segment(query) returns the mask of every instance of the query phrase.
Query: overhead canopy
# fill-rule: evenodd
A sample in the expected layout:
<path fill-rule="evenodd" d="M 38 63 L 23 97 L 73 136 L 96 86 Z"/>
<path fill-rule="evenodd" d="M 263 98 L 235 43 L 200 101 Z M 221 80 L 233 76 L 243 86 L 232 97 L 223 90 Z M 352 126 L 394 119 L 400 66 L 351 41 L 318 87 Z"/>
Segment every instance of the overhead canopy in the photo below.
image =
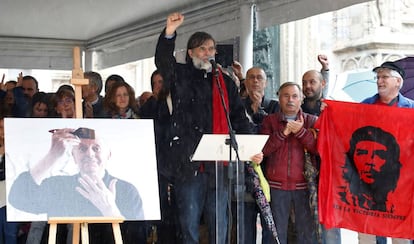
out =
<path fill-rule="evenodd" d="M 260 28 L 268 27 L 273 25 L 286 23 L 292 21 L 305 18 L 326 12 L 337 10 L 345 7 L 364 2 L 368 2 L 365 0 L 319 0 L 274 0 L 276 1 L 268 0 L 258 0 L 257 5 L 258 23 Z"/>
<path fill-rule="evenodd" d="M 178 11 L 185 15 L 185 21 L 178 34 L 177 49 L 185 48 L 185 42 L 190 35 L 197 30 L 209 31 L 218 41 L 228 40 L 240 35 L 241 26 L 239 21 L 241 4 L 257 4 L 259 26 L 264 27 L 299 19 L 324 12 L 334 10 L 366 0 L 318 0 L 317 4 L 312 0 L 249 0 L 159 0 L 155 1 L 143 0 L 121 0 L 117 1 L 107 0 L 41 0 L 37 1 L 15 0 L 3 0 L 0 9 L 0 68 L 39 69 L 72 69 L 72 47 L 77 45 L 87 52 L 94 52 L 97 61 L 96 68 L 100 69 L 133 61 L 153 56 L 156 41 L 165 23 L 166 16 L 171 12 Z"/>

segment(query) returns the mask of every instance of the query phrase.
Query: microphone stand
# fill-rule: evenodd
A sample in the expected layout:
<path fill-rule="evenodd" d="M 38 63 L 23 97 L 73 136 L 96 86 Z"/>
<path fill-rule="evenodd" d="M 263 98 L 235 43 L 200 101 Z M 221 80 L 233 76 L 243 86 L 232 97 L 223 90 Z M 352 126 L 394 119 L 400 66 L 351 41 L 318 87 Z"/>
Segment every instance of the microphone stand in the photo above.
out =
<path fill-rule="evenodd" d="M 219 80 L 219 71 L 216 65 L 212 65 L 212 73 L 214 77 L 216 83 L 219 90 L 221 101 L 226 117 L 227 124 L 229 133 L 229 139 L 226 139 L 225 144 L 229 146 L 229 154 L 228 177 L 228 202 L 229 214 L 228 219 L 229 223 L 228 236 L 228 241 L 230 244 L 231 238 L 232 220 L 232 210 L 231 212 L 232 200 L 231 198 L 232 194 L 232 181 L 234 178 L 233 172 L 234 170 L 234 163 L 236 164 L 236 189 L 237 219 L 237 243 L 244 243 L 244 235 L 243 237 L 244 229 L 244 201 L 243 197 L 244 189 L 244 168 L 241 166 L 238 148 L 238 144 L 235 136 L 235 132 L 232 127 L 229 115 L 229 110 L 226 106 L 224 97 L 224 93 Z M 232 163 L 232 148 L 234 149 L 236 156 L 236 160 Z M 216 218 L 216 236 L 218 232 L 218 228 L 217 216 Z M 218 195 L 216 190 L 216 214 L 217 212 L 217 199 Z M 216 186 L 218 186 L 217 178 L 216 176 Z"/>

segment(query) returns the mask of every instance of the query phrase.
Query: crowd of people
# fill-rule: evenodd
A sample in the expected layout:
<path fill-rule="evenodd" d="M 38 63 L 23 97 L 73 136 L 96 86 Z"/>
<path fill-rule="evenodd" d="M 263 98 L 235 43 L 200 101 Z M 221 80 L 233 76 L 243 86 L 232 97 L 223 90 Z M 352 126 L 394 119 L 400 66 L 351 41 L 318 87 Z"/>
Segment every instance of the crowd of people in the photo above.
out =
<path fill-rule="evenodd" d="M 309 189 L 304 175 L 305 151 L 311 154 L 312 162 L 316 168 L 320 163 L 316 146 L 317 134 L 313 127 L 324 106 L 323 100 L 329 81 L 329 63 L 326 55 L 318 55 L 318 60 L 322 66 L 321 70 L 309 70 L 303 73 L 302 82 L 282 82 L 277 92 L 278 100 L 265 97 L 267 79 L 265 71 L 260 67 L 250 67 L 244 75 L 242 66 L 237 62 L 232 63 L 232 74 L 221 68 L 216 68 L 211 59 L 216 52 L 216 43 L 213 37 L 205 32 L 195 32 L 188 40 L 185 64 L 178 63 L 173 56 L 178 29 L 184 22 L 184 15 L 172 12 L 167 18 L 166 25 L 156 44 L 155 59 L 157 69 L 151 76 L 151 92 L 145 92 L 137 99 L 133 88 L 119 75 L 115 74 L 108 77 L 104 83 L 99 73 L 90 71 L 84 73 L 85 78 L 89 80 L 89 84 L 82 86 L 83 118 L 137 119 L 142 118 L 154 119 L 161 213 L 161 221 L 143 222 L 132 221 L 123 223 L 121 227 L 124 243 L 224 243 L 235 242 L 235 236 L 230 234 L 232 228 L 230 215 L 231 189 L 227 181 L 223 181 L 224 187 L 218 188 L 216 182 L 218 177 L 224 179 L 228 173 L 228 162 L 193 162 L 191 158 L 203 134 L 265 134 L 270 136 L 262 152 L 252 155 L 251 162 L 246 162 L 247 167 L 259 163 L 270 186 L 270 207 L 280 243 L 318 243 L 341 244 L 340 228 L 326 229 L 321 225 L 321 235 L 317 236 L 319 225 L 313 225 L 312 211 L 309 205 Z M 75 118 L 75 89 L 70 85 L 63 85 L 54 93 L 41 92 L 36 77 L 20 74 L 17 81 L 0 82 L 1 116 L 0 124 L 1 140 L 0 148 L 2 171 L 1 186 L 4 192 L 4 144 L 3 117 L 33 118 Z M 373 70 L 377 74 L 378 94 L 363 102 L 398 107 L 414 107 L 414 102 L 399 93 L 405 72 L 393 62 L 387 62 Z M 278 243 L 265 221 L 269 216 L 259 208 L 251 185 L 246 181 L 243 199 L 244 207 L 242 243 L 255 243 L 258 235 L 256 225 L 259 215 L 262 227 L 262 244 Z M 2 205 L 0 213 L 0 243 L 17 243 L 19 239 L 31 244 L 44 243 L 47 222 L 33 222 L 29 225 L 7 222 L 5 216 L 5 192 L 0 197 Z M 90 243 L 113 243 L 112 230 L 107 225 L 95 224 L 90 226 Z M 359 237 L 360 243 L 384 243 L 385 238 L 361 233 Z M 66 226 L 60 239 L 62 243 L 71 243 L 71 226 Z M 410 243 L 409 240 L 393 238 L 394 243 Z M 199 225 L 207 226 L 205 232 Z M 258 177 L 253 173 L 247 177 Z M 105 96 L 101 96 L 103 87 Z"/>

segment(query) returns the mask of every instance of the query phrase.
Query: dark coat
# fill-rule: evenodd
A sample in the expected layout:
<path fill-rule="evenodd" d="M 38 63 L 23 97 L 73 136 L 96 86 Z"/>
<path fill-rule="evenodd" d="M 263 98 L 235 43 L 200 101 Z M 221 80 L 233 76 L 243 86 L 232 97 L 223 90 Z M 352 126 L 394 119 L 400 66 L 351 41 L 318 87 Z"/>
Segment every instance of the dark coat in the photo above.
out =
<path fill-rule="evenodd" d="M 255 133 L 259 133 L 260 129 L 260 127 L 265 116 L 279 111 L 279 105 L 278 101 L 272 99 L 268 99 L 264 97 L 263 97 L 260 108 L 259 109 L 257 113 L 254 113 L 251 107 L 252 102 L 249 96 L 248 96 L 242 100 L 245 107 L 247 113 L 250 117 L 251 123 L 253 124 Z"/>
<path fill-rule="evenodd" d="M 170 159 L 171 169 L 177 178 L 184 175 L 193 174 L 199 169 L 200 162 L 190 162 L 191 155 L 193 154 L 203 134 L 212 134 L 212 85 L 213 79 L 212 74 L 202 70 L 196 69 L 192 63 L 183 64 L 177 63 L 173 54 L 175 46 L 175 36 L 170 39 L 165 38 L 165 32 L 163 31 L 158 40 L 155 56 L 155 60 L 157 67 L 164 79 L 164 85 L 165 93 L 170 93 L 171 95 L 173 109 L 170 124 L 163 125 L 170 127 L 167 131 L 169 138 L 163 138 L 170 141 L 164 143 L 170 147 L 162 150 L 170 155 Z M 243 134 L 250 133 L 251 131 L 249 123 L 235 83 L 231 78 L 223 74 L 228 94 L 229 108 L 230 115 L 229 116 L 233 129 L 236 133 Z M 208 167 L 213 164 L 206 164 Z"/>

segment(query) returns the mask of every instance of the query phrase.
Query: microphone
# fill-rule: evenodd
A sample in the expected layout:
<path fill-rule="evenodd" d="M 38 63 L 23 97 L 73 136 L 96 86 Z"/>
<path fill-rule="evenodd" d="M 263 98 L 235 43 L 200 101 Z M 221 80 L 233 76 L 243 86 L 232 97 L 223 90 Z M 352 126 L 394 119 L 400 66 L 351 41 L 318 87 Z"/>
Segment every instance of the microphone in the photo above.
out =
<path fill-rule="evenodd" d="M 216 62 L 215 61 L 214 57 L 210 57 L 209 59 L 209 63 L 210 62 L 212 66 L 212 70 L 217 73 L 218 71 L 218 67 Z"/>

